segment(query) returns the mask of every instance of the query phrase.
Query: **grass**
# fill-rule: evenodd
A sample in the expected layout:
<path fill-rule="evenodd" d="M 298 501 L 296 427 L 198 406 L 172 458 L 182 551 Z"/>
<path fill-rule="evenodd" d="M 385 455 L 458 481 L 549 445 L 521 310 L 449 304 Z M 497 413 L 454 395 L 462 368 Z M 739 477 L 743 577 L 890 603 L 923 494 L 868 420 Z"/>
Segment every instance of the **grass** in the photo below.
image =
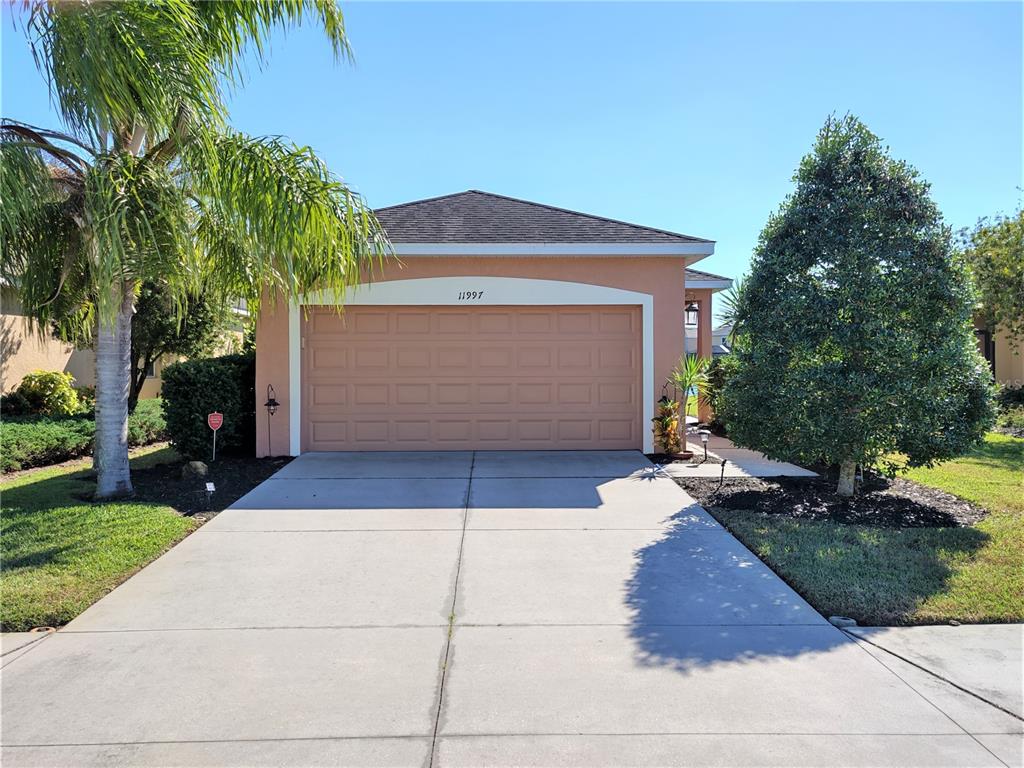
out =
<path fill-rule="evenodd" d="M 990 432 L 982 446 L 965 457 L 928 469 L 909 469 L 907 479 L 946 491 L 987 509 L 990 514 L 974 527 L 892 529 L 768 516 L 750 512 L 715 510 L 725 525 L 825 615 L 848 615 L 867 625 L 946 623 L 952 619 L 965 623 L 1024 621 L 1024 440 Z"/>
<path fill-rule="evenodd" d="M 92 490 L 89 459 L 49 468 L 25 472 L 0 484 L 2 511 L 0 517 L 0 627 L 5 631 L 24 631 L 34 627 L 63 625 L 193 530 L 198 522 L 180 515 L 169 506 L 133 500 L 101 503 L 83 500 Z M 132 467 L 137 469 L 177 460 L 172 448 L 150 446 L 133 452 Z"/>

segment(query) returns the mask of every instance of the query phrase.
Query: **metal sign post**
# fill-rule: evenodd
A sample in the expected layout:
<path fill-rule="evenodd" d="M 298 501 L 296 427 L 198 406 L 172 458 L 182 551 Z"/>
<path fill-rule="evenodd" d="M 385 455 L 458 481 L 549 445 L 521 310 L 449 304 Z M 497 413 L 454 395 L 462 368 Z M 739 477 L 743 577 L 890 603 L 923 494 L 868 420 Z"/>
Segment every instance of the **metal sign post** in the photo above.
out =
<path fill-rule="evenodd" d="M 211 461 L 215 461 L 216 457 L 216 438 L 217 432 L 223 424 L 223 414 L 218 412 L 208 413 L 207 420 L 208 425 L 213 432 L 213 438 L 212 457 Z"/>

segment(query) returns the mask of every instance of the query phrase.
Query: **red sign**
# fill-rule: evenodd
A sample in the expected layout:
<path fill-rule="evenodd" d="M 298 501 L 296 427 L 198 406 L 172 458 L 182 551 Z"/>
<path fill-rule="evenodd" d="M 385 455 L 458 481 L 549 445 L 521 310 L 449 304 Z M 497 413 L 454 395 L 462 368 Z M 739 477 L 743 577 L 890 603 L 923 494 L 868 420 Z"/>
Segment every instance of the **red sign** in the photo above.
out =
<path fill-rule="evenodd" d="M 208 426 L 215 432 L 223 425 L 223 414 L 218 412 L 214 412 L 207 415 L 207 420 Z"/>

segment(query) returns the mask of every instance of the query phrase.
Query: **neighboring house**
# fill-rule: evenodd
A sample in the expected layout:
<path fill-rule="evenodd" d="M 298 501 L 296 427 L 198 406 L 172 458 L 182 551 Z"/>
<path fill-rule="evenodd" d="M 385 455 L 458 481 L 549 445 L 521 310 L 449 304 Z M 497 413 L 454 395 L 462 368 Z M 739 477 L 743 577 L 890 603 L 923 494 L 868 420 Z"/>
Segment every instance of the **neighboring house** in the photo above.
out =
<path fill-rule="evenodd" d="M 985 329 L 981 322 L 976 319 L 975 326 L 975 332 L 981 352 L 989 363 L 995 381 L 1006 386 L 1020 387 L 1024 385 L 1024 342 L 1020 341 L 1012 343 L 1005 333 L 997 328 L 994 332 Z"/>
<path fill-rule="evenodd" d="M 687 266 L 714 253 L 713 241 L 477 191 L 470 191 L 377 210 L 398 257 L 345 297 L 343 313 L 317 295 L 288 306 L 269 306 L 258 318 L 256 343 L 257 392 L 273 387 L 281 409 L 270 419 L 257 419 L 257 449 L 261 455 L 344 450 L 507 449 L 652 449 L 651 419 L 665 379 L 685 350 L 684 315 L 688 303 L 698 316 L 696 353 L 711 356 L 711 294 L 729 285 L 725 278 L 687 272 Z"/>
<path fill-rule="evenodd" d="M 28 319 L 24 314 L 16 290 L 9 286 L 0 286 L 0 392 L 6 393 L 15 390 L 26 374 L 37 370 L 67 372 L 74 376 L 76 387 L 90 387 L 95 385 L 95 358 L 91 349 L 78 349 L 57 340 L 50 335 L 32 332 Z M 140 394 L 140 400 L 159 396 L 162 386 L 161 371 L 177 359 L 172 356 L 164 356 L 155 361 L 147 375 L 147 379 Z M 234 311 L 241 316 L 247 314 L 243 303 Z M 241 327 L 232 331 L 232 335 L 241 340 Z"/>

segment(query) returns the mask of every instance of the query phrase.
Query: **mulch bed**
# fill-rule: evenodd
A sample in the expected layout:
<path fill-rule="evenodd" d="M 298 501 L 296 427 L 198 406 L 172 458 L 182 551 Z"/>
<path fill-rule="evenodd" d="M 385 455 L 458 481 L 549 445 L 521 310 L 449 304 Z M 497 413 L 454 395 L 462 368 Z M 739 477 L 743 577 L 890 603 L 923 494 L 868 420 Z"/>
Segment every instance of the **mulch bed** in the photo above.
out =
<path fill-rule="evenodd" d="M 655 453 L 644 454 L 652 463 L 663 465 L 675 463 L 683 463 L 688 464 L 698 460 L 702 460 L 704 455 L 702 450 L 699 452 L 694 452 L 693 456 L 684 458 L 681 454 Z M 708 462 L 719 463 L 714 457 L 709 457 Z"/>
<path fill-rule="evenodd" d="M 205 478 L 192 477 L 182 478 L 183 461 L 159 465 L 149 468 L 131 470 L 136 499 L 164 504 L 174 508 L 184 515 L 207 520 L 229 506 L 291 461 L 291 457 L 260 458 L 229 455 L 217 458 L 216 462 L 208 464 L 209 472 Z M 209 501 L 205 488 L 207 482 L 213 482 L 216 489 Z"/>
<path fill-rule="evenodd" d="M 814 467 L 822 476 L 815 478 L 726 478 L 719 489 L 719 479 L 675 478 L 676 483 L 705 506 L 731 510 L 741 510 L 808 520 L 826 520 L 848 524 L 861 524 L 889 528 L 922 527 L 965 527 L 975 524 L 987 514 L 985 510 L 945 492 L 901 478 L 889 478 L 869 472 L 852 499 L 842 499 L 835 494 L 836 473 L 828 468 Z"/>

